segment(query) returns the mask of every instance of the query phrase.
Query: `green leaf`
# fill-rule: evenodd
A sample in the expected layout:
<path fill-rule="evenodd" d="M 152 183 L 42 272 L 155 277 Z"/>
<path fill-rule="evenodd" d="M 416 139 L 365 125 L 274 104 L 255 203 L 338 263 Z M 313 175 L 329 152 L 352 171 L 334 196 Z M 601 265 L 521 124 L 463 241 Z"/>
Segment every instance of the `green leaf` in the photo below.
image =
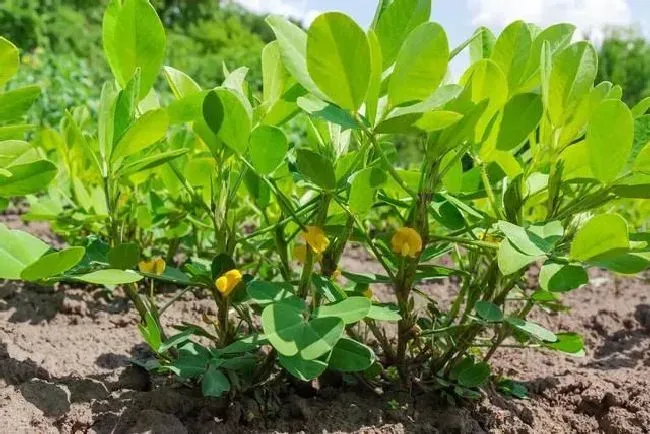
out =
<path fill-rule="evenodd" d="M 124 166 L 119 169 L 118 174 L 121 176 L 128 176 L 147 170 L 152 169 L 167 163 L 183 155 L 187 154 L 190 150 L 188 149 L 177 149 L 168 151 L 157 153 L 133 161 L 129 160 Z"/>
<path fill-rule="evenodd" d="M 374 25 L 374 30 L 380 43 L 383 60 L 383 68 L 384 70 L 394 63 L 399 51 L 408 35 L 419 25 L 429 20 L 431 13 L 431 0 L 395 0 L 390 2 L 381 10 L 376 18 Z"/>
<path fill-rule="evenodd" d="M 391 280 L 389 276 L 370 273 L 354 273 L 346 271 L 342 271 L 342 275 L 347 279 L 353 282 L 361 284 L 384 283 L 391 283 Z"/>
<path fill-rule="evenodd" d="M 141 68 L 141 79 L 139 89 L 139 99 L 143 99 L 148 93 L 155 81 L 162 66 L 165 57 L 166 41 L 164 28 L 155 10 L 148 0 L 112 0 L 109 5 L 104 15 L 102 36 L 104 49 L 109 65 L 119 85 L 123 88 L 133 75 L 137 68 Z"/>
<path fill-rule="evenodd" d="M 4 224 L 0 223 L 0 278 L 4 279 L 17 280 L 21 279 L 21 274 L 23 270 L 43 256 L 50 248 L 46 243 L 28 233 L 16 230 L 9 230 Z"/>
<path fill-rule="evenodd" d="M 539 86 L 541 81 L 541 60 L 543 52 L 543 48 L 545 44 L 548 46 L 548 53 L 552 55 L 567 46 L 575 33 L 576 27 L 571 24 L 561 23 L 550 26 L 534 37 L 533 43 L 531 48 L 528 65 L 521 84 L 520 90 L 525 91 L 529 91 L 533 90 Z"/>
<path fill-rule="evenodd" d="M 371 126 L 374 126 L 377 119 L 378 106 L 381 93 L 381 85 L 383 69 L 382 64 L 382 54 L 380 44 L 376 34 L 373 30 L 369 30 L 367 35 L 370 51 L 370 76 L 366 98 L 366 104 L 365 115 Z"/>
<path fill-rule="evenodd" d="M 388 101 L 392 107 L 401 105 L 407 102 L 421 101 L 433 94 L 440 84 L 446 73 L 449 59 L 449 49 L 447 37 L 442 27 L 436 23 L 423 23 L 409 34 L 398 54 L 394 70 L 388 85 Z"/>
<path fill-rule="evenodd" d="M 620 216 L 616 214 L 602 214 L 594 217 L 578 230 L 571 245 L 570 254 L 570 258 L 577 261 L 587 262 L 605 254 L 622 250 L 626 251 L 630 247 L 627 222 Z"/>
<path fill-rule="evenodd" d="M 464 113 L 464 118 L 456 124 L 456 128 L 473 128 L 473 135 L 469 136 L 477 143 L 481 143 L 487 129 L 496 113 L 500 110 L 507 101 L 508 93 L 508 86 L 506 77 L 496 63 L 489 59 L 485 59 L 477 62 L 470 67 L 465 73 L 461 79 L 461 84 L 465 85 L 465 89 L 464 93 L 467 93 L 471 101 L 478 105 L 469 112 Z M 481 108 L 480 102 L 482 102 L 488 106 Z M 481 116 L 477 121 L 474 116 Z"/>
<path fill-rule="evenodd" d="M 80 281 L 101 285 L 111 286 L 132 283 L 142 280 L 143 276 L 135 272 L 113 269 L 105 269 L 82 275 L 70 276 L 70 277 Z"/>
<path fill-rule="evenodd" d="M 300 356 L 308 360 L 316 359 L 331 351 L 342 336 L 344 332 L 344 323 L 340 318 L 334 317 L 327 317 L 323 318 L 316 318 L 309 322 L 302 335 L 299 340 Z"/>
<path fill-rule="evenodd" d="M 307 38 L 306 58 L 308 70 L 311 77 L 320 90 L 327 95 L 329 99 L 344 109 L 354 111 L 358 110 L 365 100 L 370 76 L 370 50 L 367 38 L 363 30 L 347 15 L 337 12 L 329 12 L 318 16 L 312 23 L 308 31 Z"/>
<path fill-rule="evenodd" d="M 400 321 L 402 318 L 396 306 L 392 305 L 381 305 L 373 304 L 370 308 L 367 317 L 378 321 L 395 322 Z"/>
<path fill-rule="evenodd" d="M 209 92 L 206 96 L 203 105 L 203 115 L 205 120 L 211 131 L 215 134 L 230 148 L 241 155 L 245 153 L 249 143 L 249 138 L 251 131 L 251 115 L 239 96 L 232 90 L 224 88 L 218 88 Z"/>
<path fill-rule="evenodd" d="M 18 140 L 24 138 L 25 134 L 29 131 L 35 128 L 35 125 L 29 124 L 21 124 L 17 125 L 12 125 L 0 127 L 0 141 L 5 140 Z"/>
<path fill-rule="evenodd" d="M 308 95 L 297 98 L 297 105 L 307 113 L 314 117 L 321 118 L 333 123 L 341 126 L 343 130 L 354 129 L 359 129 L 359 125 L 352 115 L 348 112 L 333 104 L 323 101 L 312 95 Z"/>
<path fill-rule="evenodd" d="M 537 245 L 545 251 L 550 252 L 554 249 L 556 244 L 564 237 L 564 229 L 560 221 L 552 221 L 545 224 L 535 224 L 528 227 L 527 232 L 534 238 Z"/>
<path fill-rule="evenodd" d="M 135 122 L 138 105 L 138 90 L 140 85 L 141 75 L 141 69 L 136 68 L 135 72 L 123 89 L 118 92 L 115 98 L 114 104 L 109 115 L 113 116 L 112 125 L 113 130 L 112 135 L 113 141 L 112 145 L 116 145 L 126 132 Z"/>
<path fill-rule="evenodd" d="M 589 279 L 587 273 L 581 265 L 557 263 L 548 260 L 541 269 L 539 277 L 539 283 L 541 288 L 547 291 L 558 292 L 566 292 L 572 290 L 589 283 Z"/>
<path fill-rule="evenodd" d="M 327 99 L 313 81 L 308 71 L 306 54 L 307 48 L 307 35 L 301 28 L 290 22 L 286 19 L 278 16 L 268 16 L 266 21 L 275 33 L 279 45 L 282 62 L 284 66 L 300 85 L 313 94 L 322 99 Z"/>
<path fill-rule="evenodd" d="M 200 119 L 202 115 L 203 103 L 208 91 L 203 91 L 191 94 L 171 102 L 167 108 L 170 124 L 180 124 L 188 122 L 192 122 Z"/>
<path fill-rule="evenodd" d="M 513 92 L 517 89 L 528 66 L 532 43 L 532 36 L 528 24 L 523 21 L 516 21 L 507 26 L 499 36 L 492 50 L 491 59 L 499 66 L 506 76 L 510 90 Z"/>
<path fill-rule="evenodd" d="M 57 167 L 51 162 L 47 160 L 38 160 L 27 163 L 15 165 L 5 168 L 6 172 L 4 175 L 0 172 L 0 197 L 7 197 L 22 196 L 37 193 L 45 190 L 50 182 L 57 175 Z"/>
<path fill-rule="evenodd" d="M 584 343 L 582 337 L 576 333 L 556 333 L 557 341 L 550 343 L 545 343 L 544 346 L 567 354 L 578 356 L 584 355 Z"/>
<path fill-rule="evenodd" d="M 505 221 L 498 221 L 498 227 L 504 234 L 512 244 L 516 248 L 522 253 L 529 256 L 543 256 L 546 252 L 541 247 L 539 241 L 535 238 L 525 229 L 521 227 Z"/>
<path fill-rule="evenodd" d="M 180 99 L 201 92 L 201 88 L 193 79 L 183 72 L 168 66 L 164 66 L 163 71 L 164 75 L 172 92 L 176 99 Z"/>
<path fill-rule="evenodd" d="M 343 337 L 338 342 L 332 351 L 329 362 L 329 368 L 345 372 L 357 372 L 367 370 L 375 361 L 375 354 L 369 347 L 350 338 Z"/>
<path fill-rule="evenodd" d="M 601 267 L 616 273 L 627 275 L 634 275 L 642 272 L 650 268 L 650 253 L 646 252 L 634 253 L 636 252 L 624 253 L 622 254 L 614 252 L 614 253 L 601 256 L 591 262 L 596 266 Z"/>
<path fill-rule="evenodd" d="M 458 382 L 462 387 L 472 388 L 480 386 L 486 382 L 489 378 L 490 374 L 490 365 L 486 362 L 480 362 L 472 365 L 464 369 L 459 373 L 458 378 Z"/>
<path fill-rule="evenodd" d="M 632 115 L 635 119 L 646 114 L 646 113 L 650 108 L 650 96 L 643 99 L 634 106 L 631 110 Z"/>
<path fill-rule="evenodd" d="M 211 356 L 209 352 L 203 347 L 192 342 L 188 342 L 178 350 L 178 356 L 168 368 L 173 372 L 180 377 L 188 379 L 198 378 L 206 372 Z"/>
<path fill-rule="evenodd" d="M 264 335 L 254 334 L 234 342 L 226 347 L 216 350 L 218 354 L 224 355 L 245 353 L 256 349 L 263 345 L 268 344 L 268 341 Z"/>
<path fill-rule="evenodd" d="M 496 145 L 497 150 L 509 151 L 517 147 L 527 140 L 530 134 L 535 131 L 542 117 L 543 111 L 543 106 L 541 96 L 537 94 L 529 93 L 515 95 L 504 106 L 503 117 L 500 124 Z"/>
<path fill-rule="evenodd" d="M 309 180 L 315 184 L 327 190 L 332 190 L 336 188 L 336 178 L 334 169 L 329 159 L 313 151 L 306 149 L 298 149 L 296 153 L 296 165 L 299 171 Z"/>
<path fill-rule="evenodd" d="M 112 268 L 123 270 L 127 270 L 136 267 L 140 259 L 140 249 L 137 243 L 122 243 L 109 250 L 107 257 L 109 264 Z"/>
<path fill-rule="evenodd" d="M 81 261 L 85 254 L 85 247 L 71 247 L 60 251 L 44 255 L 36 261 L 26 267 L 21 273 L 21 278 L 28 281 L 36 281 L 59 275 L 75 266 Z"/>
<path fill-rule="evenodd" d="M 157 348 L 157 353 L 164 354 L 172 348 L 176 348 L 180 345 L 188 341 L 195 332 L 194 328 L 189 327 L 179 333 L 174 335 L 169 338 Z"/>
<path fill-rule="evenodd" d="M 612 182 L 625 166 L 628 161 L 633 144 L 634 136 L 634 121 L 631 113 L 626 104 L 618 100 L 605 100 L 598 107 L 593 114 L 588 126 L 585 143 L 588 149 L 590 166 L 597 179 L 604 183 Z"/>
<path fill-rule="evenodd" d="M 282 130 L 271 126 L 259 126 L 252 131 L 250 138 L 250 150 L 251 162 L 253 166 L 259 174 L 264 175 L 270 174 L 283 162 L 289 148 L 287 139 Z"/>
<path fill-rule="evenodd" d="M 469 45 L 470 51 L 470 63 L 472 64 L 480 60 L 489 58 L 491 57 L 493 48 L 496 41 L 496 37 L 490 29 L 482 26 L 475 31 L 476 38 L 472 39 Z"/>
<path fill-rule="evenodd" d="M 272 41 L 265 46 L 262 52 L 263 93 L 263 100 L 265 104 L 272 104 L 281 99 L 285 89 L 288 80 L 288 74 L 281 61 L 281 55 L 278 41 Z"/>
<path fill-rule="evenodd" d="M 350 297 L 338 302 L 319 306 L 314 312 L 313 316 L 316 318 L 323 318 L 334 317 L 339 318 L 347 325 L 354 324 L 367 316 L 370 310 L 372 303 L 367 297 Z"/>
<path fill-rule="evenodd" d="M 308 323 L 303 322 L 302 311 L 286 303 L 274 303 L 267 306 L 262 313 L 262 322 L 265 334 L 268 340 L 279 353 L 286 356 L 293 356 L 299 354 L 303 358 L 309 360 L 315 359 L 329 352 L 340 338 L 344 329 L 344 322 L 337 317 L 317 318 Z"/>
<path fill-rule="evenodd" d="M 231 389 L 231 385 L 230 382 L 220 369 L 211 364 L 210 365 L 201 380 L 202 395 L 206 397 L 220 397 Z"/>
<path fill-rule="evenodd" d="M 140 272 L 143 276 L 160 281 L 174 284 L 180 286 L 189 286 L 194 283 L 189 276 L 177 268 L 167 265 L 163 274 L 159 275 L 148 273 L 144 273 Z"/>
<path fill-rule="evenodd" d="M 544 92 L 548 92 L 546 103 L 551 120 L 556 127 L 562 126 L 568 117 L 573 113 L 573 109 L 583 97 L 590 92 L 597 73 L 597 53 L 590 43 L 582 41 L 570 45 L 556 55 L 553 59 L 551 72 L 548 86 Z"/>
<path fill-rule="evenodd" d="M 111 158 L 114 162 L 120 158 L 130 156 L 143 150 L 165 138 L 169 122 L 169 118 L 166 110 L 162 109 L 145 112 L 126 132 L 115 146 Z"/>
<path fill-rule="evenodd" d="M 272 303 L 281 302 L 284 304 L 289 304 L 297 310 L 302 311 L 305 309 L 305 304 L 303 300 L 295 296 L 292 286 L 288 283 L 270 282 L 258 280 L 254 280 L 247 285 L 247 295 L 257 304 L 264 307 Z"/>
<path fill-rule="evenodd" d="M 302 381 L 310 381 L 320 376 L 328 366 L 328 362 L 321 360 L 306 360 L 298 356 L 289 357 L 281 354 L 278 355 L 278 360 L 281 366 L 285 368 L 290 374 Z"/>
<path fill-rule="evenodd" d="M 113 83 L 107 81 L 102 88 L 97 116 L 98 130 L 98 142 L 100 154 L 102 158 L 111 153 L 114 139 L 115 106 L 118 94 L 115 89 Z"/>
<path fill-rule="evenodd" d="M 376 167 L 368 167 L 352 175 L 349 180 L 351 185 L 349 199 L 348 203 L 351 211 L 358 216 L 363 216 L 368 213 L 375 202 L 375 196 L 378 189 L 382 187 L 388 178 L 386 174 L 383 170 Z"/>
<path fill-rule="evenodd" d="M 311 279 L 313 285 L 316 291 L 327 298 L 329 301 L 334 302 L 344 300 L 347 296 L 344 290 L 338 286 L 335 282 L 323 276 L 313 272 Z"/>
<path fill-rule="evenodd" d="M 552 342 L 557 342 L 557 336 L 552 332 L 535 323 L 531 322 L 515 317 L 507 317 L 506 320 L 512 327 L 529 335 L 541 341 Z"/>
<path fill-rule="evenodd" d="M 479 300 L 475 306 L 476 311 L 479 317 L 486 321 L 491 322 L 499 322 L 503 320 L 503 313 L 500 307 L 492 303 L 487 301 Z"/>
<path fill-rule="evenodd" d="M 505 276 L 510 275 L 543 258 L 543 256 L 531 256 L 523 253 L 516 249 L 508 239 L 504 239 L 500 244 L 497 254 L 498 266 L 501 271 Z"/>
<path fill-rule="evenodd" d="M 41 94 L 41 88 L 36 85 L 32 85 L 1 93 L 0 94 L 0 121 L 8 121 L 21 118 L 27 111 Z"/>
<path fill-rule="evenodd" d="M 7 168 L 8 166 L 33 162 L 33 161 L 41 159 L 39 151 L 31 144 L 21 140 L 7 140 L 5 141 L 0 141 L 0 168 Z M 7 176 L 11 176 L 9 171 Z"/>
<path fill-rule="evenodd" d="M 16 46 L 5 38 L 0 37 L 0 88 L 16 74 L 20 63 L 19 52 Z"/>
<path fill-rule="evenodd" d="M 162 342 L 162 335 L 158 323 L 154 318 L 151 312 L 146 312 L 144 320 L 144 324 L 138 324 L 138 328 L 145 341 L 150 347 L 153 351 L 158 352 L 161 346 Z"/>

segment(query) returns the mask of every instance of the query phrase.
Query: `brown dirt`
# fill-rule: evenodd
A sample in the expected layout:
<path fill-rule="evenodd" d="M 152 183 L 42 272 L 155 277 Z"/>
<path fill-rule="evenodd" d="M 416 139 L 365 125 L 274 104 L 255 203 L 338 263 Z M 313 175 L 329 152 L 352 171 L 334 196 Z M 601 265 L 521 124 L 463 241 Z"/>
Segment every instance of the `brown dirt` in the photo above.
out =
<path fill-rule="evenodd" d="M 650 285 L 640 279 L 619 279 L 596 271 L 591 285 L 566 296 L 564 301 L 573 308 L 570 314 L 550 316 L 536 312 L 536 320 L 554 330 L 580 332 L 586 339 L 587 356 L 579 359 L 533 350 L 500 350 L 492 360 L 497 371 L 524 383 L 532 393 L 529 400 L 508 399 L 489 389 L 480 401 L 451 407 L 435 397 L 393 392 L 380 396 L 355 386 L 325 386 L 317 390 L 297 384 L 271 397 L 262 390 L 234 404 L 201 397 L 194 391 L 166 379 L 150 378 L 145 372 L 129 364 L 129 359 L 147 354 L 136 329 L 137 315 L 118 290 L 108 302 L 99 290 L 26 286 L 12 282 L 0 283 L 0 423 L 2 432 L 20 433 L 81 432 L 113 433 L 134 432 L 173 433 L 291 432 L 434 433 L 565 433 L 650 433 Z M 198 322 L 203 314 L 215 314 L 212 303 L 189 293 L 166 313 L 166 324 L 183 321 Z M 346 256 L 344 266 L 349 270 L 368 271 L 376 266 L 355 249 Z M 430 285 L 426 290 L 445 301 L 454 289 L 445 284 Z M 28 225 L 25 229 L 51 238 L 45 225 Z M 15 216 L 0 217 L 14 228 L 22 225 Z M 386 297 L 385 289 L 379 289 L 377 296 Z"/>

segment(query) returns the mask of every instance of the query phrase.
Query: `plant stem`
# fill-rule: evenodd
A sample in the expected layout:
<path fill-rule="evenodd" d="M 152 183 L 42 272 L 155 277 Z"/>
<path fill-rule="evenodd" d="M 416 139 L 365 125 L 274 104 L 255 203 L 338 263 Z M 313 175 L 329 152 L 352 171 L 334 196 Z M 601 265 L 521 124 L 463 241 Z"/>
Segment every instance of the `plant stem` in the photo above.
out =
<path fill-rule="evenodd" d="M 435 235 L 430 235 L 431 241 L 443 241 L 457 243 L 463 245 L 480 247 L 492 249 L 498 249 L 500 245 L 499 243 L 477 240 L 471 240 L 463 238 L 455 237 L 451 236 Z"/>
<path fill-rule="evenodd" d="M 401 178 L 397 172 L 393 165 L 388 159 L 385 153 L 381 147 L 376 140 L 374 135 L 364 124 L 362 119 L 356 114 L 356 119 L 362 130 L 366 134 L 375 150 L 379 155 L 386 169 L 389 173 L 405 192 L 409 194 L 410 196 L 415 198 L 417 195 Z"/>
<path fill-rule="evenodd" d="M 487 171 L 487 168 L 484 163 L 480 162 L 479 164 L 481 176 L 488 199 L 497 219 L 503 219 L 493 190 L 491 185 Z"/>

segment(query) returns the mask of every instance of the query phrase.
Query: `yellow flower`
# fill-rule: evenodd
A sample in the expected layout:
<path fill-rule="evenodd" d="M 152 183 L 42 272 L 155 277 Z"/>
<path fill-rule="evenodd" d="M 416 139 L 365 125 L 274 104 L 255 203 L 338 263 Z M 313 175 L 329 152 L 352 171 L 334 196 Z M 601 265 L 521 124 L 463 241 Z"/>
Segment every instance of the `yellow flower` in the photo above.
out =
<path fill-rule="evenodd" d="M 311 248 L 314 253 L 319 254 L 323 253 L 329 245 L 329 241 L 320 227 L 316 226 L 306 226 L 307 231 L 302 233 L 303 238 Z"/>
<path fill-rule="evenodd" d="M 337 268 L 332 274 L 331 276 L 331 280 L 338 280 L 342 275 L 341 270 Z"/>
<path fill-rule="evenodd" d="M 305 263 L 307 250 L 306 249 L 306 245 L 302 244 L 297 244 L 294 246 L 293 253 L 294 257 L 297 261 L 301 263 Z"/>
<path fill-rule="evenodd" d="M 371 288 L 369 286 L 362 294 L 366 297 L 370 299 L 374 298 L 373 297 L 373 292 Z"/>
<path fill-rule="evenodd" d="M 227 297 L 233 290 L 242 280 L 242 275 L 240 271 L 236 269 L 228 271 L 218 278 L 215 282 L 215 286 L 224 297 Z"/>
<path fill-rule="evenodd" d="M 397 230 L 392 238 L 391 242 L 393 251 L 399 255 L 406 257 L 416 258 L 422 249 L 422 240 L 418 232 L 411 228 L 407 227 L 402 227 Z"/>
<path fill-rule="evenodd" d="M 158 275 L 162 275 L 164 273 L 166 266 L 165 260 L 159 256 L 148 261 L 139 261 L 138 266 L 140 272 L 145 273 Z"/>

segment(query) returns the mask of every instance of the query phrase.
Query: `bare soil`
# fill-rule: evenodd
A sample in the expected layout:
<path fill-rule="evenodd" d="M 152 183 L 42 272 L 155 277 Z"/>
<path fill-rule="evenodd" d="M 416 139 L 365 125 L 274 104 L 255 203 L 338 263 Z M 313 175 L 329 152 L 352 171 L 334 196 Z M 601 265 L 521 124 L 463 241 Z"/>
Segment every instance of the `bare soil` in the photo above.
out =
<path fill-rule="evenodd" d="M 509 399 L 488 388 L 481 400 L 450 406 L 436 397 L 392 391 L 380 396 L 357 385 L 322 383 L 320 389 L 294 383 L 275 395 L 260 390 L 234 403 L 200 397 L 200 393 L 164 378 L 154 378 L 128 362 L 147 353 L 135 326 L 138 320 L 135 311 L 118 289 L 109 301 L 101 289 L 27 286 L 13 282 L 0 282 L 0 431 L 10 433 L 120 433 L 349 432 L 372 433 L 575 433 L 650 433 L 650 286 L 644 279 L 621 279 L 596 270 L 591 285 L 567 295 L 563 301 L 572 308 L 571 313 L 551 316 L 535 311 L 534 319 L 556 331 L 577 331 L 586 338 L 586 357 L 573 358 L 536 350 L 499 350 L 492 361 L 497 371 L 528 386 L 530 400 Z M 215 315 L 213 303 L 189 293 L 166 312 L 166 323 L 199 322 L 203 314 Z M 372 271 L 376 266 L 359 250 L 351 250 L 344 260 L 344 268 L 355 271 Z M 45 225 L 24 225 L 16 215 L 0 216 L 0 220 L 56 242 Z M 457 290 L 447 282 L 424 288 L 444 302 Z M 379 288 L 375 294 L 382 299 L 390 297 L 385 288 Z M 161 301 L 172 296 L 170 292 L 159 295 Z"/>

